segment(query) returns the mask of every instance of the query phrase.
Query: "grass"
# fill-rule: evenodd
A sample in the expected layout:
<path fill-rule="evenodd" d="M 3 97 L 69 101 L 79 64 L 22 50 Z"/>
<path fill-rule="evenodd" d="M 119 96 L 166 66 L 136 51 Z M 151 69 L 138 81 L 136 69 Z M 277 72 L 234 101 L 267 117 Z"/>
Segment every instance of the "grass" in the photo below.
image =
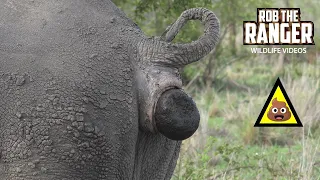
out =
<path fill-rule="evenodd" d="M 274 62 L 262 61 L 257 57 L 244 63 L 235 63 L 225 68 L 222 82 L 227 83 L 231 80 L 237 84 L 246 87 L 248 91 L 226 86 L 221 90 L 211 87 L 204 89 L 188 89 L 196 101 L 201 117 L 200 127 L 192 137 L 184 141 L 182 147 L 177 166 L 172 180 L 199 179 L 311 179 L 320 179 L 320 65 L 300 62 L 296 63 L 287 63 L 280 74 L 280 78 L 304 126 L 303 128 L 257 128 L 253 126 L 271 90 L 277 76 L 273 71 Z"/>

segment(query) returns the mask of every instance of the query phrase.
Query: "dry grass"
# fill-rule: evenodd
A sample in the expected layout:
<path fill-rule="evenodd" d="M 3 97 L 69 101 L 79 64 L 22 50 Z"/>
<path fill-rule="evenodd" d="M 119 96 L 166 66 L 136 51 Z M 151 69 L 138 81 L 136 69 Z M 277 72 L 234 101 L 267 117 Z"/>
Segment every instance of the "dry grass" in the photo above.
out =
<path fill-rule="evenodd" d="M 214 88 L 208 88 L 204 90 L 198 90 L 194 96 L 201 115 L 201 123 L 199 128 L 195 135 L 183 142 L 181 154 L 181 158 L 196 158 L 196 155 L 205 145 L 209 136 L 217 137 L 218 141 L 236 143 L 245 147 L 258 146 L 267 151 L 267 150 L 276 145 L 288 148 L 290 152 L 286 153 L 282 156 L 283 160 L 286 164 L 285 170 L 289 171 L 286 177 L 291 177 L 293 180 L 295 176 L 304 179 L 320 179 L 320 151 L 319 149 L 320 137 L 320 66 L 302 63 L 298 65 L 299 74 L 297 77 L 292 70 L 297 69 L 297 65 L 290 64 L 285 67 L 281 80 L 304 126 L 303 128 L 254 128 L 253 126 L 272 88 L 274 78 L 271 71 L 266 70 L 261 76 L 270 77 L 268 82 L 257 82 L 257 87 L 250 87 L 250 92 L 240 92 L 236 90 L 227 89 L 221 92 L 217 92 Z M 254 69 L 243 66 L 241 70 L 237 71 L 226 71 L 227 77 L 231 77 L 236 81 L 246 85 L 246 78 L 252 76 Z M 215 172 L 215 168 L 219 167 L 219 155 L 212 155 L 211 160 L 213 165 L 209 171 Z M 259 168 L 266 168 L 262 161 L 256 167 Z M 262 174 L 257 174 L 255 179 L 263 179 Z M 217 128 L 208 126 L 210 124 L 220 124 Z M 184 165 L 182 160 L 178 165 L 181 169 Z M 228 176 L 219 176 L 220 179 L 228 179 Z M 215 122 L 218 116 L 223 122 Z M 290 148 L 297 145 L 300 149 Z M 264 68 L 257 64 L 253 64 L 260 68 Z M 227 169 L 233 166 L 228 164 Z M 246 171 L 244 167 L 241 171 Z M 248 168 L 248 173 L 252 172 Z M 262 157 L 267 159 L 270 157 Z"/>

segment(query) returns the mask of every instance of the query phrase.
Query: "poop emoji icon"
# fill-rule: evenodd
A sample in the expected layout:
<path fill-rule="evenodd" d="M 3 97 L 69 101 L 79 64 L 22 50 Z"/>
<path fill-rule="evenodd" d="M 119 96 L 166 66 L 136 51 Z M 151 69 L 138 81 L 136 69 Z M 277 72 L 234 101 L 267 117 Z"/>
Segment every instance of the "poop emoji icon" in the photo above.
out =
<path fill-rule="evenodd" d="M 290 119 L 291 115 L 291 113 L 285 102 L 281 101 L 278 101 L 277 98 L 274 98 L 272 101 L 272 105 L 269 110 L 267 115 L 270 120 L 275 121 L 285 121 Z"/>
<path fill-rule="evenodd" d="M 255 124 L 254 123 L 254 127 L 303 127 L 303 126 L 285 90 L 280 80 L 280 78 L 278 78 L 275 83 L 262 109 L 259 115 Z"/>

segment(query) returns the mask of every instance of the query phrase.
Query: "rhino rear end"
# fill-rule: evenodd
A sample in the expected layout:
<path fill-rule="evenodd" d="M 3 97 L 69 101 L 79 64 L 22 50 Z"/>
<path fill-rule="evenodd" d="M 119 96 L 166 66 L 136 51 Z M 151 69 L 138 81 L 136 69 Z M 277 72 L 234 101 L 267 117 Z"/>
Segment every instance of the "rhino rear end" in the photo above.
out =
<path fill-rule="evenodd" d="M 149 38 L 110 1 L 92 0 L 84 0 L 74 1 L 70 0 L 52 1 L 30 0 L 7 0 L 0 8 L 0 161 L 0 179 L 12 180 L 17 179 L 87 179 L 170 179 L 174 170 L 180 149 L 181 141 L 191 136 L 199 125 L 200 115 L 193 100 L 183 92 L 179 69 L 188 64 L 198 60 L 211 51 L 218 39 L 219 29 L 219 22 L 211 11 L 201 8 L 186 10 L 162 38 Z M 197 41 L 187 44 L 174 44 L 170 43 L 183 25 L 190 19 L 198 19 L 205 24 L 205 34 Z"/>

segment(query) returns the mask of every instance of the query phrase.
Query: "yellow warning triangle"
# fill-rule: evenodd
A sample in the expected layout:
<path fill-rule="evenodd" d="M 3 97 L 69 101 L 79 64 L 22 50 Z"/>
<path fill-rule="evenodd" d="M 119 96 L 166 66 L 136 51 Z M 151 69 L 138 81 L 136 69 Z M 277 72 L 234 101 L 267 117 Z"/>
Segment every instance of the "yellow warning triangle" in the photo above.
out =
<path fill-rule="evenodd" d="M 254 126 L 255 127 L 303 127 L 303 126 L 290 100 L 279 78 L 278 78 L 275 83 L 271 92 L 258 118 Z"/>

